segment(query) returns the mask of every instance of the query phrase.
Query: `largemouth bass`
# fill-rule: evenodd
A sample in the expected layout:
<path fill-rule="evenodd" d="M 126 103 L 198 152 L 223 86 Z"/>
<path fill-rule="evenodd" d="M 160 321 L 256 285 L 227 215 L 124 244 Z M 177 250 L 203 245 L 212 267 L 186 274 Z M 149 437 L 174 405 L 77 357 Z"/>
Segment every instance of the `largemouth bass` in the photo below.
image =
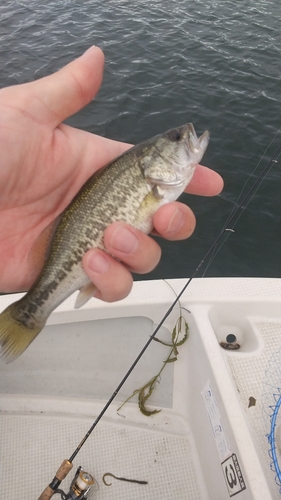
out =
<path fill-rule="evenodd" d="M 82 259 L 86 251 L 93 247 L 103 249 L 103 236 L 105 228 L 114 221 L 123 221 L 146 233 L 152 230 L 152 217 L 159 207 L 178 198 L 192 178 L 197 164 L 201 159 L 207 147 L 209 136 L 207 130 L 199 139 L 192 124 L 186 124 L 133 147 L 89 178 L 62 214 L 51 243 L 48 257 L 37 280 L 23 298 L 7 307 L 0 315 L 0 336 L 1 354 L 7 362 L 12 361 L 21 354 L 41 331 L 52 311 L 76 290 L 80 289 L 76 306 L 82 305 L 93 293 L 92 286 L 82 266 Z"/>

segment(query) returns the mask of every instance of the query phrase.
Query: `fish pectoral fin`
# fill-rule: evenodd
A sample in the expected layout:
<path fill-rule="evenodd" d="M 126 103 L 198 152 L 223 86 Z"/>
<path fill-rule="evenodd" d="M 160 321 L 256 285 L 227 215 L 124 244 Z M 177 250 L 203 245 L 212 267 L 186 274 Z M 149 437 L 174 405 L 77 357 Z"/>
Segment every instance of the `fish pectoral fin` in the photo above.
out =
<path fill-rule="evenodd" d="M 92 283 L 88 283 L 81 288 L 75 302 L 74 308 L 76 309 L 79 308 L 89 301 L 93 296 L 97 290 L 96 286 Z"/>

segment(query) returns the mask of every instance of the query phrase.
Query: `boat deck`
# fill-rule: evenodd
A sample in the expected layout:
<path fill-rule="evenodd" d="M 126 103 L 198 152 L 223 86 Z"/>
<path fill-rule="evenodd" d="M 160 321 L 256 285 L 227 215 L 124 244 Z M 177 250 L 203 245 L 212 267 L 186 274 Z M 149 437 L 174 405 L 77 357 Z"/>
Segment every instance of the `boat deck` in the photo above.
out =
<path fill-rule="evenodd" d="M 256 499 L 279 499 L 278 462 L 281 450 L 281 417 L 278 412 L 281 399 L 281 335 L 280 280 L 264 279 L 194 279 L 180 301 L 189 326 L 189 338 L 179 349 L 178 361 L 166 365 L 148 407 L 162 410 L 149 418 L 141 414 L 135 398 L 118 412 L 117 408 L 134 390 L 140 387 L 158 372 L 170 348 L 153 342 L 74 461 L 74 468 L 61 486 L 66 492 L 79 464 L 97 480 L 100 489 L 91 492 L 89 499 L 105 500 L 113 498 L 155 500 L 174 498 L 178 500 L 224 500 L 237 494 L 237 500 Z M 73 309 L 75 297 L 71 297 L 52 314 L 44 330 L 25 353 L 12 364 L 0 363 L 1 488 L 5 493 L 5 500 L 35 500 L 51 480 L 63 459 L 69 458 L 174 299 L 174 293 L 165 281 L 137 282 L 131 296 L 117 304 L 105 304 L 93 300 L 78 311 Z M 157 335 L 168 342 L 179 314 L 177 307 Z M 111 487 L 103 484 L 102 477 L 107 471 L 121 477 L 145 481 L 149 484 L 128 483 L 108 477 Z M 277 463 L 273 464 L 271 445 L 268 438 L 272 428 Z M 173 289 L 178 293 L 185 280 L 170 280 Z M 15 298 L 7 296 L 0 298 L 1 310 Z M 229 350 L 228 335 L 236 335 Z"/>

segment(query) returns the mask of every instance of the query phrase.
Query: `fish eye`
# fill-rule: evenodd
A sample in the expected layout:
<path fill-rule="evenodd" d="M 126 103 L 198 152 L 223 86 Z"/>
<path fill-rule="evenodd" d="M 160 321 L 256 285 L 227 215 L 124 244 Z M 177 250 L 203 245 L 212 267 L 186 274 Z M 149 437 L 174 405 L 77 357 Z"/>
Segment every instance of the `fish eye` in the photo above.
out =
<path fill-rule="evenodd" d="M 176 142 L 180 141 L 181 137 L 181 133 L 178 129 L 174 129 L 170 131 L 169 130 L 168 136 L 171 141 Z"/>

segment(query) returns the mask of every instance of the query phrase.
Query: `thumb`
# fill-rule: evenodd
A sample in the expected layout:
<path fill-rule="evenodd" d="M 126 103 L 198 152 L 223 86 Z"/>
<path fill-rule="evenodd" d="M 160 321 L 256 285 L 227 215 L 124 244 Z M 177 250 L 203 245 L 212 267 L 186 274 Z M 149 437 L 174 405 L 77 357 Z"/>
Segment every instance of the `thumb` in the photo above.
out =
<path fill-rule="evenodd" d="M 29 113 L 42 122 L 46 122 L 51 123 L 54 128 L 67 118 L 77 112 L 92 100 L 98 91 L 102 81 L 104 61 L 104 56 L 102 51 L 97 47 L 93 46 L 81 56 L 68 64 L 56 73 L 25 85 L 29 88 Z"/>

